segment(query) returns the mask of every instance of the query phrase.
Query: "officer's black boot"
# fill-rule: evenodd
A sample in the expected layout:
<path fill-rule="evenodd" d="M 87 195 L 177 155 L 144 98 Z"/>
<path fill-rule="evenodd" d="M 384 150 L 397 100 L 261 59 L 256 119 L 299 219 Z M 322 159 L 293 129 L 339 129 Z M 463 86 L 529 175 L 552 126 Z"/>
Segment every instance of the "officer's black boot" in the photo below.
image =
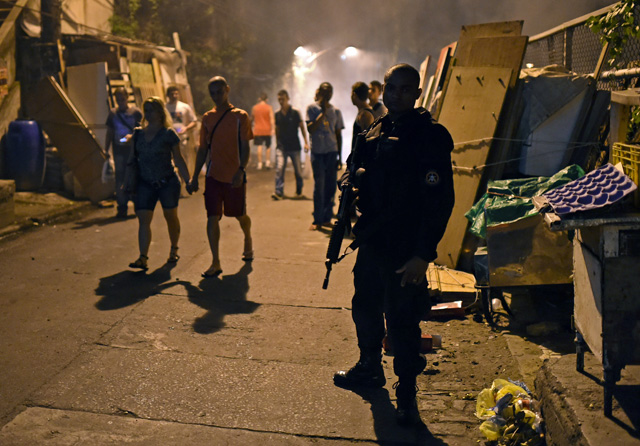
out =
<path fill-rule="evenodd" d="M 397 423 L 402 426 L 413 426 L 421 422 L 416 400 L 417 387 L 415 377 L 401 377 L 395 385 L 397 401 L 396 418 Z"/>
<path fill-rule="evenodd" d="M 363 387 L 376 388 L 383 387 L 386 381 L 381 362 L 381 352 L 361 352 L 360 360 L 349 371 L 339 371 L 334 374 L 334 383 L 336 386 L 348 389 Z"/>

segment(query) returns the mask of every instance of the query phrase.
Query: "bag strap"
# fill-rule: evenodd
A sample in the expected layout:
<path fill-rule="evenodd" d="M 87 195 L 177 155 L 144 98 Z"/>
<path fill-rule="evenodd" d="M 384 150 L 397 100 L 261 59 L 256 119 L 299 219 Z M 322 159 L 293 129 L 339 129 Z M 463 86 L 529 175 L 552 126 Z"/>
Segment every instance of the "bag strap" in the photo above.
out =
<path fill-rule="evenodd" d="M 234 108 L 236 107 L 231 107 L 225 111 L 221 117 L 216 123 L 212 130 L 209 134 L 207 138 L 207 147 L 210 148 L 213 136 L 214 133 L 218 126 L 224 118 L 228 112 Z"/>
<path fill-rule="evenodd" d="M 134 128 L 123 118 L 118 110 L 116 110 L 114 114 L 116 115 L 116 116 L 121 122 L 123 124 L 131 131 L 133 132 L 134 130 Z"/>
<path fill-rule="evenodd" d="M 231 107 L 227 109 L 216 123 L 212 130 L 208 135 L 207 140 L 207 167 L 206 171 L 208 176 L 210 170 L 211 162 L 210 154 L 212 138 L 215 131 L 226 115 L 227 113 L 235 107 Z"/>

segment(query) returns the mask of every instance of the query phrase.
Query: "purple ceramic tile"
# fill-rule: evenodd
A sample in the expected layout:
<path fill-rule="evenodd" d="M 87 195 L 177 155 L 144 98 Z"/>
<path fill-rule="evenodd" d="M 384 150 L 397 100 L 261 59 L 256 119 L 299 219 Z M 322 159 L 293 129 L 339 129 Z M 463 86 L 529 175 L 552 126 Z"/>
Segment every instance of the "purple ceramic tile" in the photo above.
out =
<path fill-rule="evenodd" d="M 614 203 L 630 193 L 634 192 L 638 188 L 629 177 L 615 168 L 612 164 L 607 164 L 588 174 L 561 187 L 545 193 L 544 196 L 551 205 L 555 213 L 560 215 L 600 208 Z"/>

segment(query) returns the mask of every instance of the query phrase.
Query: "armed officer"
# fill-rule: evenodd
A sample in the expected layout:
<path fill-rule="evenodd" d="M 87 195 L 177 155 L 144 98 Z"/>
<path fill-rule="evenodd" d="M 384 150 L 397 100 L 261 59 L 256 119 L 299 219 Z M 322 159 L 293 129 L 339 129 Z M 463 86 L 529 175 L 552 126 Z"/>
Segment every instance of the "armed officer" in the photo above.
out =
<path fill-rule="evenodd" d="M 354 272 L 355 293 L 352 302 L 352 315 L 356 329 L 361 358 L 350 370 L 336 372 L 334 382 L 337 386 L 349 389 L 385 386 L 385 377 L 381 362 L 382 342 L 386 332 L 394 353 L 393 369 L 398 378 L 396 387 L 397 404 L 396 421 L 402 425 L 412 425 L 420 422 L 416 401 L 416 378 L 426 367 L 426 358 L 420 354 L 421 332 L 419 324 L 426 317 L 431 306 L 426 278 L 427 265 L 437 257 L 436 248 L 444 233 L 454 204 L 454 196 L 451 161 L 453 142 L 448 130 L 434 121 L 426 110 L 413 107 L 421 93 L 419 73 L 410 65 L 401 64 L 390 67 L 384 78 L 383 98 L 389 112 L 375 121 L 360 137 L 348 161 L 350 176 L 342 187 L 355 187 L 358 191 L 358 205 L 361 215 L 353 229 L 358 252 Z"/>

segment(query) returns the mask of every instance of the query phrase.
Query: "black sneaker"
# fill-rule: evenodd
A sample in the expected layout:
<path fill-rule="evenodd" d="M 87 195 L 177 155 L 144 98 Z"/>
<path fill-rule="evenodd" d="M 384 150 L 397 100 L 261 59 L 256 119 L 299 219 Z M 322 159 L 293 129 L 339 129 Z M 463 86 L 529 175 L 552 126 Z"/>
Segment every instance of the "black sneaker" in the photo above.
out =
<path fill-rule="evenodd" d="M 276 193 L 275 193 L 271 195 L 271 198 L 276 201 L 283 200 L 284 196 Z"/>
<path fill-rule="evenodd" d="M 339 387 L 349 389 L 361 387 L 376 388 L 383 387 L 386 382 L 386 380 L 383 369 L 381 364 L 367 364 L 360 361 L 348 371 L 339 371 L 334 374 L 334 384 Z"/>

